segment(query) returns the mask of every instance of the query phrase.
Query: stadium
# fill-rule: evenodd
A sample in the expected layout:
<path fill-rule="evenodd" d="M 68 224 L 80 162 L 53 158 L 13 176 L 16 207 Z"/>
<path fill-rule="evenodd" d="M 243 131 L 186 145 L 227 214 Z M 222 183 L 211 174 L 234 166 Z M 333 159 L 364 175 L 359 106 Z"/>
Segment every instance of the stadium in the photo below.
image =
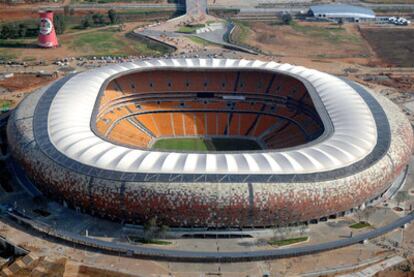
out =
<path fill-rule="evenodd" d="M 392 195 L 404 182 L 413 144 L 411 125 L 399 108 L 387 99 L 352 81 L 299 66 L 258 61 L 225 59 L 159 59 L 117 64 L 70 75 L 28 95 L 14 112 L 9 121 L 7 135 L 14 163 L 23 169 L 29 180 L 45 195 L 79 211 L 118 221 L 142 224 L 153 218 L 163 224 L 173 227 L 236 228 L 283 226 L 336 218 Z"/>

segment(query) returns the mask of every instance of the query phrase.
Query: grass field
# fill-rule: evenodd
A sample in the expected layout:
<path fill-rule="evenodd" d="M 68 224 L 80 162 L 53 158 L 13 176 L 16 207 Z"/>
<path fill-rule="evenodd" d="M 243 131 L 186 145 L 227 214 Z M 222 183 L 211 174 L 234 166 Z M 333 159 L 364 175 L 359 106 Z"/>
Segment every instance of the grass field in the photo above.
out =
<path fill-rule="evenodd" d="M 333 44 L 346 43 L 361 43 L 361 38 L 352 34 L 348 33 L 343 27 L 339 26 L 327 26 L 329 27 L 323 26 L 324 27 L 319 26 L 299 25 L 296 21 L 292 21 L 291 25 L 292 29 L 307 36 L 313 37 L 317 39 L 321 39 Z"/>
<path fill-rule="evenodd" d="M 0 39 L 0 60 L 12 60 L 18 58 L 20 55 L 21 49 L 26 47 L 29 45 L 34 45 L 37 41 L 33 39 Z"/>
<path fill-rule="evenodd" d="M 1 100 L 0 98 L 0 111 L 8 111 L 13 104 L 14 103 L 10 100 Z"/>
<path fill-rule="evenodd" d="M 149 44 L 142 41 L 135 40 L 121 36 L 116 29 L 106 29 L 104 30 L 99 30 L 81 34 L 62 40 L 62 44 L 67 45 L 72 50 L 79 53 L 84 53 L 84 55 L 104 56 L 119 55 L 138 55 L 159 56 L 168 52 L 162 48 L 150 47 Z"/>
<path fill-rule="evenodd" d="M 92 28 L 84 30 L 71 30 L 66 34 L 58 36 L 60 46 L 56 48 L 46 50 L 38 47 L 36 39 L 7 39 L 9 40 L 0 39 L 0 61 L 17 59 L 25 61 L 46 60 L 51 60 L 58 59 L 69 56 L 78 57 L 123 56 L 135 55 L 136 56 L 161 56 L 173 52 L 175 49 L 154 41 L 130 35 L 131 33 L 127 31 L 120 32 L 118 27 L 109 26 L 98 28 Z"/>
<path fill-rule="evenodd" d="M 236 21 L 235 19 L 234 23 L 235 23 L 237 27 L 233 33 L 232 38 L 235 42 L 238 42 L 242 44 L 247 44 L 248 42 L 249 33 L 251 32 L 250 27 L 248 23 L 243 21 Z"/>
<path fill-rule="evenodd" d="M 282 240 L 270 240 L 269 243 L 270 245 L 277 246 L 284 246 L 293 244 L 306 241 L 308 240 L 308 237 L 297 237 L 299 238 L 294 238 Z"/>
<path fill-rule="evenodd" d="M 153 239 L 145 239 L 140 237 L 132 236 L 128 236 L 129 239 L 134 242 L 138 243 L 147 244 L 164 245 L 169 245 L 173 243 L 168 241 L 163 240 Z"/>
<path fill-rule="evenodd" d="M 194 24 L 196 25 L 191 25 L 181 26 L 177 31 L 177 32 L 190 34 L 191 33 L 195 33 L 197 29 L 199 29 L 205 26 L 204 24 Z"/>
<path fill-rule="evenodd" d="M 362 221 L 357 223 L 356 223 L 349 226 L 350 228 L 355 229 L 360 229 L 372 226 L 367 222 Z"/>
<path fill-rule="evenodd" d="M 249 47 L 266 54 L 283 57 L 319 58 L 337 59 L 356 58 L 367 58 L 371 53 L 369 50 L 368 44 L 361 36 L 357 28 L 352 25 L 346 25 L 340 26 L 330 23 L 325 23 L 294 21 L 289 25 L 285 25 L 262 22 L 245 22 L 235 21 L 237 27 L 231 36 L 231 40 L 237 44 Z"/>
<path fill-rule="evenodd" d="M 211 45 L 213 44 L 208 41 L 196 36 L 188 36 L 189 39 L 195 43 L 200 45 L 205 46 Z"/>
<path fill-rule="evenodd" d="M 152 149 L 165 150 L 195 151 L 233 151 L 256 150 L 260 150 L 261 148 L 255 141 L 248 139 L 209 138 L 210 139 L 202 138 L 169 138 L 167 139 L 159 139 L 153 144 Z"/>

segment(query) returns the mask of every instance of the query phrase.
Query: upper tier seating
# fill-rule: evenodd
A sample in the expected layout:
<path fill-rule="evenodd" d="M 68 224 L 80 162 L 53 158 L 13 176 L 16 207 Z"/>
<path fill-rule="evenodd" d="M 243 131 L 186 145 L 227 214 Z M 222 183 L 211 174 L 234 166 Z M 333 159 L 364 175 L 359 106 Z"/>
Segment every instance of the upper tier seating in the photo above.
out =
<path fill-rule="evenodd" d="M 310 96 L 302 83 L 291 77 L 266 72 L 244 71 L 203 72 L 199 71 L 164 71 L 140 72 L 120 77 L 111 81 L 99 99 L 98 114 L 96 120 L 96 132 L 117 143 L 146 148 L 154 137 L 205 136 L 247 136 L 259 140 L 270 148 L 289 147 L 304 143 L 319 136 L 324 131 Z M 223 99 L 223 95 L 233 95 L 244 97 L 239 99 Z M 198 93 L 209 93 L 203 97 Z"/>

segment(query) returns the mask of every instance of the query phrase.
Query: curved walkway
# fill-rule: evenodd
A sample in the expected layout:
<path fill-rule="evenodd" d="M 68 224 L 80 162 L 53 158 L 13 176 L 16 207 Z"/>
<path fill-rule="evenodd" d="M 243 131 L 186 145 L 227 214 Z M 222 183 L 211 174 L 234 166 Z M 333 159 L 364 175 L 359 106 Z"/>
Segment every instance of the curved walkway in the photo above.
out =
<path fill-rule="evenodd" d="M 8 212 L 9 216 L 17 220 L 30 226 L 34 229 L 47 234 L 53 237 L 81 245 L 111 252 L 115 254 L 121 254 L 143 258 L 148 258 L 162 260 L 189 262 L 237 262 L 284 258 L 312 254 L 325 251 L 337 249 L 359 243 L 380 236 L 404 225 L 414 220 L 414 213 L 411 213 L 401 218 L 386 226 L 349 238 L 323 243 L 316 245 L 309 245 L 297 247 L 269 250 L 238 252 L 213 252 L 191 251 L 163 249 L 113 242 L 104 241 L 61 230 L 55 229 L 51 226 L 46 224 L 34 221 L 17 212 Z"/>

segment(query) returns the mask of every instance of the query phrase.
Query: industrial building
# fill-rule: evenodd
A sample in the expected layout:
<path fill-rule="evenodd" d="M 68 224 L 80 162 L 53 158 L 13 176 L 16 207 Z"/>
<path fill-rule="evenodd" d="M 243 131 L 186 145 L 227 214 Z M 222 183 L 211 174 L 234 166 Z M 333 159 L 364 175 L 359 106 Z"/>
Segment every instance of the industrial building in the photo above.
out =
<path fill-rule="evenodd" d="M 327 5 L 319 5 L 311 6 L 308 13 L 308 16 L 313 17 L 318 20 L 330 20 L 337 21 L 341 20 L 345 22 L 361 22 L 374 21 L 376 20 L 376 16 L 373 10 L 365 7 L 351 5 L 341 4 L 329 4 Z"/>

